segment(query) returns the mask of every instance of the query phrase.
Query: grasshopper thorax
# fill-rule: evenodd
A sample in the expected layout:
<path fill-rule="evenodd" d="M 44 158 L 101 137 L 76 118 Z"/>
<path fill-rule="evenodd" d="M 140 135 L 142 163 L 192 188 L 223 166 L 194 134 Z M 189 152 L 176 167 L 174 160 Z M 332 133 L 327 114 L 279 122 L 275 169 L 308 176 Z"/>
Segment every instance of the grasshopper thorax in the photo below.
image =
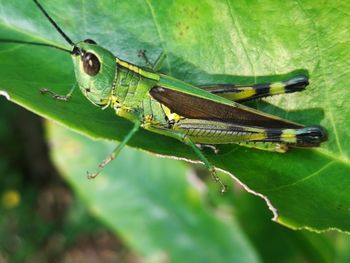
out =
<path fill-rule="evenodd" d="M 112 94 L 113 83 L 116 72 L 116 63 L 115 56 L 108 50 L 98 45 L 92 40 L 88 39 L 75 44 L 71 53 L 72 55 L 77 82 L 82 92 L 86 97 L 89 100 L 94 104 L 101 107 L 108 104 Z"/>

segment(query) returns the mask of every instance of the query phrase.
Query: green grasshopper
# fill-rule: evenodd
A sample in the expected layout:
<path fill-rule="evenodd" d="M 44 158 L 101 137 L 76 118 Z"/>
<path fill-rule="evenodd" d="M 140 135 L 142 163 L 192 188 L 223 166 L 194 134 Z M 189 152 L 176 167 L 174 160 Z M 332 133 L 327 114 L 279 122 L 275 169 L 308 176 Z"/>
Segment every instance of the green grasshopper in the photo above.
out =
<path fill-rule="evenodd" d="M 154 64 L 150 63 L 144 52 L 140 52 L 146 63 L 147 67 L 139 67 L 117 57 L 94 41 L 89 39 L 75 43 L 67 36 L 45 10 L 37 0 L 33 0 L 36 5 L 71 47 L 70 50 L 43 43 L 36 43 L 12 40 L 12 42 L 32 44 L 53 47 L 63 50 L 71 54 L 75 71 L 76 83 L 67 95 L 63 96 L 42 88 L 41 93 L 48 93 L 58 100 L 67 101 L 71 98 L 72 93 L 77 85 L 89 101 L 102 109 L 112 107 L 118 116 L 128 119 L 135 125 L 115 149 L 99 166 L 98 170 L 94 173 L 88 173 L 89 178 L 95 178 L 107 164 L 112 161 L 140 128 L 177 139 L 189 146 L 210 171 L 214 179 L 221 184 L 222 191 L 226 191 L 226 187 L 215 172 L 215 168 L 201 151 L 202 147 L 214 147 L 220 144 L 240 144 L 245 146 L 269 151 L 284 152 L 290 147 L 318 147 L 327 137 L 325 130 L 318 126 L 312 126 L 306 127 L 301 124 L 295 123 L 253 109 L 236 102 L 247 101 L 283 93 L 290 93 L 303 90 L 308 84 L 308 78 L 304 76 L 297 76 L 284 82 L 246 86 L 230 84 L 220 84 L 197 87 L 159 72 L 160 66 L 166 55 L 161 55 Z"/>

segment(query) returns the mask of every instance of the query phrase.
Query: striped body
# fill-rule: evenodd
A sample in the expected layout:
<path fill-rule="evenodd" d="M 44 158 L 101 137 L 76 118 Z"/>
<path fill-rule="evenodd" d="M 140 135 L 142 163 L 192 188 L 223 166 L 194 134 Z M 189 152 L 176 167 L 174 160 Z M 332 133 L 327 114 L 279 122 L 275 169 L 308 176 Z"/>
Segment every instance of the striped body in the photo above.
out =
<path fill-rule="evenodd" d="M 148 70 L 143 69 L 124 61 L 117 59 L 117 67 L 113 91 L 113 107 L 118 115 L 133 121 L 137 119 L 142 119 L 143 127 L 152 131 L 161 133 L 169 136 L 181 134 L 189 137 L 194 143 L 203 144 L 218 144 L 241 143 L 246 146 L 250 147 L 265 148 L 264 142 L 276 149 L 275 144 L 280 144 L 302 146 L 310 146 L 313 142 L 304 139 L 316 128 L 313 127 L 305 128 L 301 125 L 292 125 L 293 129 L 289 127 L 283 128 L 264 127 L 241 125 L 216 120 L 189 118 L 176 113 L 152 96 L 153 90 L 167 88 L 171 88 L 164 79 L 166 76 L 156 74 Z M 223 97 L 232 97 L 232 94 L 236 94 L 235 100 L 245 100 L 287 92 L 293 88 L 298 91 L 305 84 L 305 77 L 299 77 L 283 83 L 267 84 L 263 84 L 247 87 L 242 86 L 236 91 L 226 85 L 218 93 L 218 87 L 212 89 L 214 94 L 223 95 Z M 189 88 L 195 88 L 188 84 L 181 82 L 181 85 L 185 85 Z M 228 91 L 229 96 L 224 92 L 224 90 Z M 255 92 L 250 91 L 255 88 Z"/>

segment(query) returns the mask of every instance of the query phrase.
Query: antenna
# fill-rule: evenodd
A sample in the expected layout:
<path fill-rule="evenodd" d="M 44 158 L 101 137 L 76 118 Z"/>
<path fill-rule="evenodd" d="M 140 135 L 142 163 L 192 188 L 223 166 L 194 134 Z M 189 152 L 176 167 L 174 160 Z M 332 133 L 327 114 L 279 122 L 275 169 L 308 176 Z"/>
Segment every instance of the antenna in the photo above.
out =
<path fill-rule="evenodd" d="M 75 45 L 71 39 L 67 36 L 57 24 L 48 14 L 45 10 L 37 0 L 33 0 L 34 2 L 37 6 L 42 12 L 45 16 L 56 29 L 61 35 L 70 45 L 75 46 Z"/>
<path fill-rule="evenodd" d="M 70 53 L 73 53 L 69 50 L 64 48 L 61 48 L 61 47 L 46 43 L 33 42 L 29 41 L 16 40 L 10 39 L 0 39 L 0 43 L 10 43 L 21 44 L 25 44 L 39 46 L 49 47 L 53 48 Z"/>

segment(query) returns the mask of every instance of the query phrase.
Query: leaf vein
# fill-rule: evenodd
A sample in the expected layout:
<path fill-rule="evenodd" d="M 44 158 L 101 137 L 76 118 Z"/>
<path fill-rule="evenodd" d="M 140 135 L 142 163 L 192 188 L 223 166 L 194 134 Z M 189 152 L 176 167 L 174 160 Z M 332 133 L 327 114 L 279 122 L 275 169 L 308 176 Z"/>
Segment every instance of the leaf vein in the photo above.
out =
<path fill-rule="evenodd" d="M 329 168 L 332 164 L 336 163 L 336 161 L 331 161 L 324 165 L 316 171 L 309 175 L 292 183 L 287 184 L 283 185 L 273 188 L 263 190 L 259 190 L 259 191 L 268 192 L 274 192 L 287 188 L 295 186 L 298 184 L 302 183 L 318 175 L 325 170 Z"/>
<path fill-rule="evenodd" d="M 254 78 L 254 82 L 256 82 L 256 72 L 254 64 L 251 59 L 249 55 L 249 53 L 243 40 L 242 33 L 240 28 L 237 23 L 237 19 L 234 18 L 233 9 L 233 8 L 229 0 L 226 0 L 226 4 L 227 4 L 231 20 L 232 20 L 232 23 L 237 33 L 238 39 L 242 47 L 248 62 L 251 68 Z"/>
<path fill-rule="evenodd" d="M 161 45 L 163 50 L 167 55 L 166 49 L 165 40 L 163 35 L 161 31 L 161 29 L 157 21 L 154 9 L 151 3 L 150 4 L 150 0 L 144 0 L 150 11 L 152 18 L 154 24 L 157 31 L 157 33 L 161 42 Z M 169 74 L 171 75 L 171 66 L 169 62 L 169 59 L 166 57 L 165 59 L 167 66 L 169 70 Z"/>

